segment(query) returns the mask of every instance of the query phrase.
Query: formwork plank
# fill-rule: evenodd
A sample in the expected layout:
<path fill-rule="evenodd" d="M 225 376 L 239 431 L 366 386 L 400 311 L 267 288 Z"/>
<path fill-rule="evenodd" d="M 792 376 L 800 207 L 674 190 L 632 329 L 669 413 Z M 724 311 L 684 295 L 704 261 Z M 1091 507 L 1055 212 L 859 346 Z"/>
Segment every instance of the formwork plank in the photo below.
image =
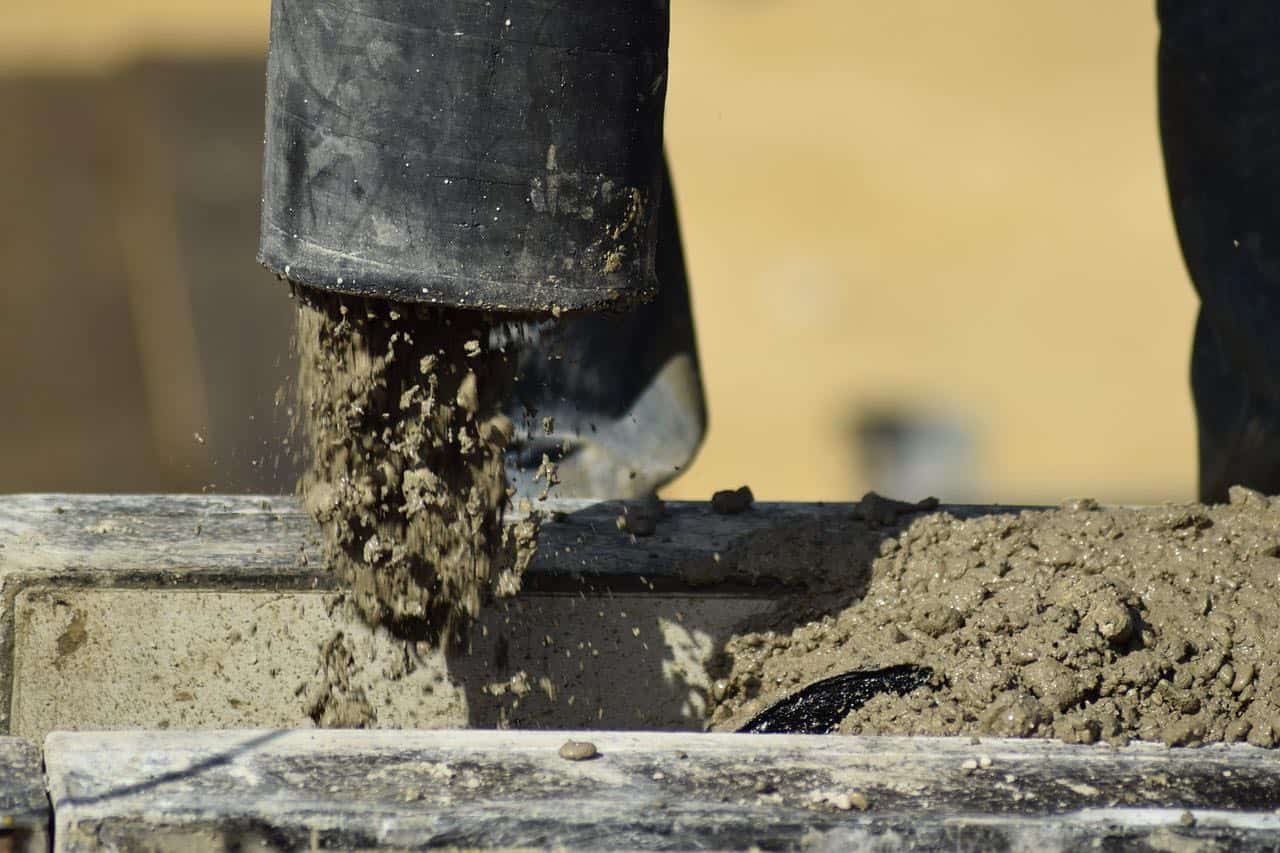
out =
<path fill-rule="evenodd" d="M 94 575 L 111 574 L 120 582 L 146 583 L 157 576 L 178 584 L 214 580 L 227 573 L 255 575 L 259 581 L 293 581 L 304 584 L 328 583 L 317 528 L 292 496 L 159 495 L 83 495 L 35 494 L 0 496 L 0 566 L 7 572 L 67 573 L 90 581 Z M 855 503 L 762 503 L 734 516 L 714 513 L 709 502 L 667 502 L 654 536 L 636 537 L 619 530 L 616 521 L 627 505 L 623 502 L 552 498 L 536 504 L 535 511 L 545 517 L 531 574 L 579 574 L 660 577 L 678 574 L 681 565 L 726 549 L 732 542 L 755 531 L 810 519 L 848 515 Z M 524 512 L 510 511 L 506 521 L 513 523 L 525 517 Z M 977 511 L 975 507 L 954 507 L 957 514 Z"/>
<path fill-rule="evenodd" d="M 28 851 L 32 853 L 48 849 L 49 840 L 48 831 L 51 819 L 48 799 L 46 795 L 40 753 L 35 744 L 24 739 L 0 737 L 0 851 Z"/>
<path fill-rule="evenodd" d="M 1219 849 L 1269 849 L 1280 843 L 1280 762 L 1263 750 L 1236 745 L 1182 751 L 1142 743 L 1121 748 L 1070 746 L 1044 741 L 649 733 L 577 733 L 478 731 L 262 731 L 254 732 L 53 733 L 44 745 L 59 851 L 195 846 L 183 849 L 497 847 L 602 849 L 809 848 L 820 849 Z M 566 761 L 558 751 L 569 737 L 592 741 L 600 755 L 588 761 Z"/>

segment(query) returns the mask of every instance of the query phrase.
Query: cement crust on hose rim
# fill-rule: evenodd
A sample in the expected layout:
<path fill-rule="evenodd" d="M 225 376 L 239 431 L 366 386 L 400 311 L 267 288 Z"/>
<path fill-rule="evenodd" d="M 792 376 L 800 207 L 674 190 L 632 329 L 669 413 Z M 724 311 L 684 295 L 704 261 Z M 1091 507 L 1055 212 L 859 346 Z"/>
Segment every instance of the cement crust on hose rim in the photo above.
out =
<path fill-rule="evenodd" d="M 1098 508 L 1092 501 L 1072 501 L 1060 508 L 957 519 L 944 511 L 873 524 L 861 519 L 815 522 L 751 535 L 721 557 L 748 575 L 782 577 L 794 585 L 769 614 L 750 620 L 726 643 L 716 674 L 712 728 L 731 731 L 769 704 L 821 678 L 854 669 L 914 664 L 932 668 L 935 682 L 902 696 L 879 695 L 845 717 L 839 731 L 851 734 L 1047 736 L 1073 742 L 1152 740 L 1178 746 L 1233 740 L 1269 747 L 1280 745 L 1280 500 L 1236 487 L 1227 506 L 1193 504 L 1143 508 Z"/>
<path fill-rule="evenodd" d="M 643 287 L 636 287 L 633 276 L 623 272 L 599 273 L 596 279 L 603 286 L 579 287 L 562 280 L 535 281 L 508 279 L 490 279 L 480 275 L 425 274 L 420 270 L 405 269 L 298 239 L 292 243 L 287 261 L 259 252 L 257 262 L 284 280 L 316 290 L 359 297 L 517 315 L 584 312 L 621 312 L 655 298 L 659 284 L 650 272 Z M 262 223 L 263 232 L 283 233 L 272 223 Z M 334 276 L 334 268 L 359 270 L 348 275 Z M 513 293 L 521 294 L 518 300 L 510 298 Z"/>

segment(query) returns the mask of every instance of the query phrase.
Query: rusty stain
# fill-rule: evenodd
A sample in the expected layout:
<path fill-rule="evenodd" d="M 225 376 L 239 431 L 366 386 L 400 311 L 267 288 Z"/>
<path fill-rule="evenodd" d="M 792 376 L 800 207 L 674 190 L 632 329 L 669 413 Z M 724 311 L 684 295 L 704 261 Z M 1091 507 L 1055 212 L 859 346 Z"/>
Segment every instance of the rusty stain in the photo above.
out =
<path fill-rule="evenodd" d="M 82 611 L 76 610 L 69 625 L 58 638 L 56 644 L 58 657 L 55 666 L 60 666 L 63 659 L 73 654 L 84 645 L 88 638 L 85 615 Z"/>

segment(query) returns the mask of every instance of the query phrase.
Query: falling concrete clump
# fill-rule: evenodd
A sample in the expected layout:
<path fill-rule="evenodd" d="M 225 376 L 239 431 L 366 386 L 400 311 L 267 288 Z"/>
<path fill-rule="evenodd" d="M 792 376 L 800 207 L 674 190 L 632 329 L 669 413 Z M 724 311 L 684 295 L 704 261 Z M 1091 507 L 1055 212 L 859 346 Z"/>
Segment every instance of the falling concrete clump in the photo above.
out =
<path fill-rule="evenodd" d="M 880 694 L 846 716 L 838 731 L 851 734 L 1036 736 L 1076 742 L 1147 740 L 1179 745 L 1243 741 L 1265 747 L 1280 746 L 1280 500 L 1236 487 L 1227 506 L 1175 505 L 1137 509 L 1100 507 L 1087 499 L 1045 511 L 999 512 L 962 519 L 945 512 L 814 523 L 758 533 L 729 549 L 722 560 L 742 575 L 782 582 L 776 609 L 744 626 L 726 645 L 720 661 L 711 728 L 733 730 L 769 704 L 820 678 L 851 670 L 913 664 L 932 669 L 933 682 L 904 695 Z"/>
<path fill-rule="evenodd" d="M 502 457 L 515 429 L 501 409 L 511 382 L 513 356 L 487 345 L 497 319 L 483 313 L 393 303 L 376 299 L 323 293 L 297 287 L 298 412 L 308 459 L 299 487 L 304 505 L 321 526 L 330 564 L 339 575 L 356 610 L 369 624 L 387 627 L 410 640 L 451 641 L 490 598 L 515 595 L 534 553 L 538 519 L 532 511 L 519 524 L 503 526 L 510 497 Z M 322 671 L 336 672 L 334 649 L 327 650 Z M 326 715 L 323 697 L 314 700 L 316 720 Z"/>

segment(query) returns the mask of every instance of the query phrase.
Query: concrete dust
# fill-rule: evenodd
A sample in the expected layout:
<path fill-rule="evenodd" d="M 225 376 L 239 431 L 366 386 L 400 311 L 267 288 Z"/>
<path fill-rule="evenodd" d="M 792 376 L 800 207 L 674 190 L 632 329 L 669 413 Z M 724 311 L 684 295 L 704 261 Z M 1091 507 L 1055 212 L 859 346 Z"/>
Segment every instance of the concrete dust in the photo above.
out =
<path fill-rule="evenodd" d="M 478 612 L 486 600 L 515 594 L 534 552 L 538 516 L 504 528 L 503 518 L 510 499 L 502 455 L 513 436 L 514 424 L 501 410 L 511 383 L 514 356 L 489 343 L 498 320 L 482 313 L 318 292 L 296 287 L 298 305 L 299 415 L 308 459 L 299 487 L 305 507 L 321 525 L 329 561 L 347 586 L 351 601 L 367 622 L 388 627 L 409 642 L 451 640 Z M 337 725 L 356 725 L 370 717 L 366 704 L 343 689 L 344 669 L 355 665 L 338 635 L 323 649 L 320 679 L 328 688 L 312 699 L 312 719 Z M 325 704 L 342 695 L 342 709 Z"/>
<path fill-rule="evenodd" d="M 839 731 L 854 734 L 1037 736 L 1075 742 L 1151 740 L 1178 746 L 1236 740 L 1273 748 L 1280 740 L 1280 499 L 1236 487 L 1227 506 L 1175 505 L 1137 509 L 1102 508 L 1085 499 L 1055 509 L 959 518 L 945 512 L 895 517 L 879 511 L 839 522 L 819 521 L 750 536 L 721 556 L 735 574 L 786 584 L 775 610 L 743 626 L 726 645 L 715 684 L 711 728 L 732 731 L 765 706 L 816 680 L 850 670 L 916 663 L 933 669 L 935 682 L 903 696 L 879 695 L 845 718 Z"/>

